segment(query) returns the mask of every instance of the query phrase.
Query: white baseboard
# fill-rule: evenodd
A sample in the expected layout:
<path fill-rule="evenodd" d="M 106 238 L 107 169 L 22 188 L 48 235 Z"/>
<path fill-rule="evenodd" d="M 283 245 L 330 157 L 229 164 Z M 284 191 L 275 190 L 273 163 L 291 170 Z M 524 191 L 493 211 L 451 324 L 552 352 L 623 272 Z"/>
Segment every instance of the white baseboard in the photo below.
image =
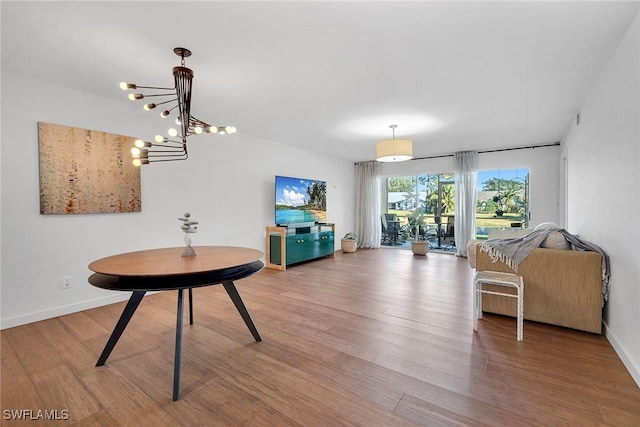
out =
<path fill-rule="evenodd" d="M 86 301 L 79 303 L 55 308 L 6 319 L 0 319 L 0 330 L 6 329 L 26 324 L 48 319 L 102 306 L 107 305 L 126 300 L 130 297 L 130 293 L 129 292 L 118 293 L 112 296 Z"/>
<path fill-rule="evenodd" d="M 609 330 L 606 323 L 604 323 L 604 332 L 607 339 L 610 343 L 628 371 L 638 386 L 640 388 L 640 366 L 637 366 L 627 355 L 624 348 L 620 345 L 614 334 Z"/>

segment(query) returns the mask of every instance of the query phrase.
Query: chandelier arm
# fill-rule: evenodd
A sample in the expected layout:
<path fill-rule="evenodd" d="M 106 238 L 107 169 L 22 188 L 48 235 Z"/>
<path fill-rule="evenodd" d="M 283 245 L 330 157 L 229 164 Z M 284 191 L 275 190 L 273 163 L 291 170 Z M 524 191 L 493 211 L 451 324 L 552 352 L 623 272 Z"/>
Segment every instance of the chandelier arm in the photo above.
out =
<path fill-rule="evenodd" d="M 148 152 L 147 155 L 150 157 L 164 157 L 183 156 L 187 154 L 187 151 L 186 146 L 178 150 L 156 150 Z M 157 154 L 159 153 L 171 153 L 169 154 Z"/>
<path fill-rule="evenodd" d="M 201 133 L 212 126 L 207 123 L 202 121 L 198 119 L 193 116 L 191 116 L 187 132 L 187 136 L 190 136 L 198 133 L 195 131 L 197 127 L 201 127 Z"/>
<path fill-rule="evenodd" d="M 148 150 L 147 153 L 149 156 L 153 156 L 158 155 L 155 153 L 179 153 L 185 151 L 184 148 L 175 147 L 175 149 L 158 150 L 154 150 L 152 151 Z"/>
<path fill-rule="evenodd" d="M 149 159 L 148 162 L 150 163 L 161 162 L 176 161 L 180 161 L 188 159 L 188 156 L 185 155 L 185 156 L 179 158 L 163 159 Z"/>
<path fill-rule="evenodd" d="M 187 155 L 184 153 L 174 153 L 172 154 L 156 154 L 152 155 L 150 154 L 148 158 L 168 157 L 183 157 Z"/>
<path fill-rule="evenodd" d="M 191 116 L 190 119 L 190 126 L 199 125 L 203 127 L 210 127 L 211 125 L 203 121 L 198 119 L 193 116 Z"/>
<path fill-rule="evenodd" d="M 173 99 L 161 102 L 155 103 L 156 106 L 165 104 L 176 101 L 178 99 L 176 98 Z"/>
<path fill-rule="evenodd" d="M 168 90 L 173 91 L 177 88 L 173 87 L 174 88 L 159 87 L 145 86 L 135 85 L 135 88 L 132 89 L 145 89 L 164 90 Z"/>
<path fill-rule="evenodd" d="M 149 162 L 160 161 L 186 160 L 188 157 L 186 142 L 183 148 L 182 153 L 178 152 L 172 152 L 172 154 L 153 154 L 159 152 L 168 152 L 166 151 L 157 151 L 153 153 L 149 153 L 147 158 Z"/>
<path fill-rule="evenodd" d="M 162 116 L 164 117 L 168 117 L 168 116 L 171 112 L 172 111 L 179 106 L 178 105 L 176 102 L 176 105 L 175 105 L 168 110 L 166 110 L 167 114 L 166 116 Z M 178 100 L 176 99 L 178 98 L 174 99 L 174 100 Z"/>
<path fill-rule="evenodd" d="M 170 92 L 172 93 L 155 94 L 151 94 L 147 95 L 148 94 L 142 94 L 144 98 L 156 97 L 169 96 L 176 96 L 175 92 Z M 176 99 L 175 97 L 174 99 Z"/>
<path fill-rule="evenodd" d="M 165 143 L 151 143 L 151 146 L 154 147 L 175 148 L 182 148 L 184 144 L 182 142 L 176 141 L 168 141 Z M 171 144 L 178 144 L 176 145 L 169 145 Z"/>

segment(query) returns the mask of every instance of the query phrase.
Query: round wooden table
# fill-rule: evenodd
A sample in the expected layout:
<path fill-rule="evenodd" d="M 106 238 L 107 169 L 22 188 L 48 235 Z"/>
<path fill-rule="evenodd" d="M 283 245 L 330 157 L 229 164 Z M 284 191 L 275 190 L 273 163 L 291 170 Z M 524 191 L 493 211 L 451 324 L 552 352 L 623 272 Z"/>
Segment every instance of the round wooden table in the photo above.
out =
<path fill-rule="evenodd" d="M 193 324 L 192 289 L 198 287 L 222 284 L 256 341 L 262 340 L 233 282 L 256 273 L 265 266 L 260 259 L 264 254 L 260 251 L 248 248 L 227 246 L 199 246 L 194 248 L 197 256 L 182 257 L 184 247 L 164 248 L 125 253 L 104 258 L 91 262 L 87 268 L 96 273 L 89 277 L 89 283 L 100 288 L 112 290 L 133 292 L 95 366 L 103 366 L 147 291 L 155 291 L 178 290 L 178 297 L 174 367 L 173 400 L 178 400 L 180 375 L 183 307 L 183 290 L 189 289 L 189 302 L 190 324 Z"/>

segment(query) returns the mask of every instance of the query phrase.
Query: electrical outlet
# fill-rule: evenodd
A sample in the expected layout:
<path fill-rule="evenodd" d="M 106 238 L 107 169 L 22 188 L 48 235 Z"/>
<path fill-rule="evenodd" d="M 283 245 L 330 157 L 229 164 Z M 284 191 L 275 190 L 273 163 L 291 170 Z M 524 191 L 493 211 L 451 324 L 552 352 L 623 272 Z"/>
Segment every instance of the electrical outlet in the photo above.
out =
<path fill-rule="evenodd" d="M 62 288 L 65 289 L 70 289 L 71 287 L 71 276 L 64 276 L 62 279 Z"/>

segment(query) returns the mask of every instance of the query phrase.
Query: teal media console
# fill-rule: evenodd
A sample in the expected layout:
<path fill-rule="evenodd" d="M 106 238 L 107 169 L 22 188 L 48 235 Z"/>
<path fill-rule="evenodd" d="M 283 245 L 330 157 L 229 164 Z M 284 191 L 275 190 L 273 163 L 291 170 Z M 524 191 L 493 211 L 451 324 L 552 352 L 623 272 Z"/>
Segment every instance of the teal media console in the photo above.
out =
<path fill-rule="evenodd" d="M 294 264 L 328 256 L 334 257 L 335 225 L 326 223 L 303 227 L 288 227 L 270 226 L 266 228 L 266 267 L 274 269 L 285 270 L 288 265 Z"/>

